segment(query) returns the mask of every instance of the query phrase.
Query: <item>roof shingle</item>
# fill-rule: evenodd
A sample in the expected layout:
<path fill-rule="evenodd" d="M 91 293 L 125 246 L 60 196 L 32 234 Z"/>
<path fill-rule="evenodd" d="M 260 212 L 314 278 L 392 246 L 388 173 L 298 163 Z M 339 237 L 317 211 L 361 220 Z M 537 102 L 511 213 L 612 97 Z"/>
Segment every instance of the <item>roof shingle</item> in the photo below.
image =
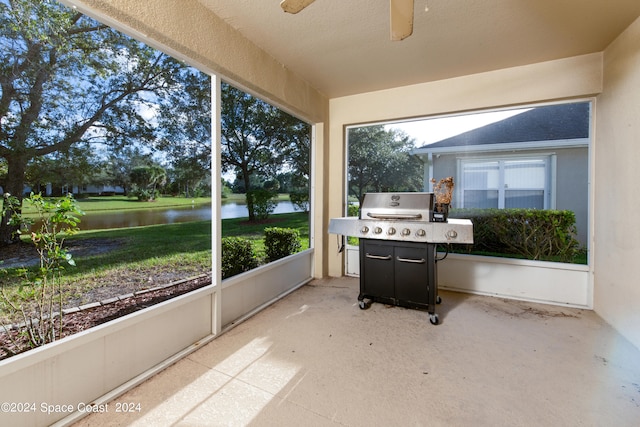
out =
<path fill-rule="evenodd" d="M 589 138 L 589 124 L 590 104 L 586 102 L 577 103 L 561 104 L 539 107 L 491 124 L 421 147 L 426 148 L 449 147 L 535 141 L 562 140 L 584 138 Z"/>

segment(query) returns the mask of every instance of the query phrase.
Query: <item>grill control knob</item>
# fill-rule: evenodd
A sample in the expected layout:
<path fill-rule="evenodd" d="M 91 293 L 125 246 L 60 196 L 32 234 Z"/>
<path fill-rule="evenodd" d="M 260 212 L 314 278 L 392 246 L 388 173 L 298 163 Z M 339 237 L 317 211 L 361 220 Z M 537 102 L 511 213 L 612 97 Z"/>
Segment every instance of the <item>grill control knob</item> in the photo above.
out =
<path fill-rule="evenodd" d="M 404 228 L 401 233 L 403 237 L 404 236 L 409 236 L 411 234 L 411 230 L 408 228 Z"/>
<path fill-rule="evenodd" d="M 418 229 L 416 232 L 416 236 L 421 237 L 425 237 L 426 233 L 427 232 L 423 229 Z"/>
<path fill-rule="evenodd" d="M 382 232 L 382 228 L 380 227 L 375 227 L 373 231 L 376 234 L 381 234 Z"/>
<path fill-rule="evenodd" d="M 391 227 L 387 230 L 387 234 L 391 236 L 395 234 L 396 232 L 395 228 Z"/>
<path fill-rule="evenodd" d="M 446 235 L 448 239 L 453 239 L 457 238 L 457 232 L 454 230 L 449 230 Z"/>
<path fill-rule="evenodd" d="M 361 231 L 362 234 L 365 234 L 369 232 L 369 229 L 366 225 L 362 227 L 360 231 Z"/>

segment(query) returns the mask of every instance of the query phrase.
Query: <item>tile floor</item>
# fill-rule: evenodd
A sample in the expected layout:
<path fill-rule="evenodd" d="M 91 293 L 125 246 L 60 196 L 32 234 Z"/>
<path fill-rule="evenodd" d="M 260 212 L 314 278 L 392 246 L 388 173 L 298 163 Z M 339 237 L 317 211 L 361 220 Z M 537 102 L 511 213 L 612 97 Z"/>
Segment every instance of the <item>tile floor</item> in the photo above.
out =
<path fill-rule="evenodd" d="M 443 302 L 438 308 L 441 325 L 431 325 L 425 312 L 374 303 L 368 310 L 360 310 L 357 303 L 358 281 L 354 277 L 313 281 L 110 403 L 109 413 L 91 415 L 79 421 L 76 426 L 503 426 L 640 426 L 640 352 L 591 311 L 441 291 Z M 116 404 L 122 409 L 131 404 L 132 413 L 115 413 Z"/>

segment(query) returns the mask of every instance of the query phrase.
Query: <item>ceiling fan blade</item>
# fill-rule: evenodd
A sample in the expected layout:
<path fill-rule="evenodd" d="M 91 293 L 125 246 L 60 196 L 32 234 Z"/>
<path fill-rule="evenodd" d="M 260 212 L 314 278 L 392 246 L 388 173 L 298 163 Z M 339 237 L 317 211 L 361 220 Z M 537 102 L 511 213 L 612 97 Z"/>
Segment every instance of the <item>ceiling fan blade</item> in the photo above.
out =
<path fill-rule="evenodd" d="M 295 14 L 299 12 L 308 6 L 316 0 L 283 0 L 279 3 L 284 12 Z"/>
<path fill-rule="evenodd" d="M 390 37 L 392 41 L 399 41 L 404 39 L 412 34 L 413 28 L 414 0 L 390 0 Z"/>

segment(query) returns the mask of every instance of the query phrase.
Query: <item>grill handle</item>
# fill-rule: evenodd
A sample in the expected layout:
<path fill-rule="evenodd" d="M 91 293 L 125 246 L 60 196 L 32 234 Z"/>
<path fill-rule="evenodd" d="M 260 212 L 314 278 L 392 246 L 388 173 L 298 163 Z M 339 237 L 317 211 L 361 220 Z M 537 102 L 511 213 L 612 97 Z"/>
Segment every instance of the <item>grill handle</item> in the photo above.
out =
<path fill-rule="evenodd" d="M 422 214 L 377 214 L 368 212 L 367 216 L 374 219 L 381 219 L 386 220 L 384 219 L 405 220 L 418 220 L 422 218 Z"/>
<path fill-rule="evenodd" d="M 366 253 L 366 257 L 371 259 L 384 260 L 391 260 L 392 258 L 392 256 L 390 255 L 384 256 L 372 255 L 368 253 Z"/>
<path fill-rule="evenodd" d="M 410 263 L 421 264 L 425 263 L 427 261 L 424 259 L 411 259 L 396 257 L 397 261 L 402 262 Z"/>

